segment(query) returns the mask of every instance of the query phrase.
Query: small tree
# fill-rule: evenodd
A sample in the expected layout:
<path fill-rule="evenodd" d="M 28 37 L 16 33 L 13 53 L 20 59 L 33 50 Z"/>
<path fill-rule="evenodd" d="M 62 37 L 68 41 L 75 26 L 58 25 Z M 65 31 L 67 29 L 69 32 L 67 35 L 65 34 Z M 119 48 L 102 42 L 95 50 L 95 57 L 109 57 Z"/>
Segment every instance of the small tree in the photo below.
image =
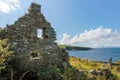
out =
<path fill-rule="evenodd" d="M 10 44 L 9 44 L 7 39 L 2 39 L 4 40 L 0 40 L 0 67 L 3 66 L 5 66 L 5 59 L 13 54 L 13 53 L 14 52 L 9 50 Z"/>

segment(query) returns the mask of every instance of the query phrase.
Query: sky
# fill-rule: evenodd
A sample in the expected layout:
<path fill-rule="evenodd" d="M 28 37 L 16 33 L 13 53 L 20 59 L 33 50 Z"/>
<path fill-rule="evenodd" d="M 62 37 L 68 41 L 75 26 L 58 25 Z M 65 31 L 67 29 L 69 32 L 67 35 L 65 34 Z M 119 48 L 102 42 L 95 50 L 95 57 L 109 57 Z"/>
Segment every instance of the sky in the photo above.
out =
<path fill-rule="evenodd" d="M 57 41 L 59 44 L 72 45 L 90 47 L 120 47 L 120 21 L 120 0 L 0 0 L 0 27 L 5 27 L 7 23 L 8 24 L 13 24 L 18 18 L 22 16 L 26 13 L 29 6 L 30 6 L 31 2 L 35 2 L 34 1 L 42 6 L 41 9 L 42 12 L 46 18 L 51 24 L 52 26 L 55 30 L 57 34 Z"/>

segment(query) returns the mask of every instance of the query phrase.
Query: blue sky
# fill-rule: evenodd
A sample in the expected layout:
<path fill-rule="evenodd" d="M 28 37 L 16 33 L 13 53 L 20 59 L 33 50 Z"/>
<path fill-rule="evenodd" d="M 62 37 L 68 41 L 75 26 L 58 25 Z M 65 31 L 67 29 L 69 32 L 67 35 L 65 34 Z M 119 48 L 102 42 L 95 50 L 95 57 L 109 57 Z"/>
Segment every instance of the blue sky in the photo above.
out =
<path fill-rule="evenodd" d="M 48 21 L 51 23 L 52 27 L 54 27 L 56 32 L 57 32 L 57 36 L 58 42 L 62 44 L 66 44 L 66 42 L 68 42 L 67 45 L 76 45 L 80 46 L 97 47 L 120 47 L 120 42 L 118 41 L 120 38 L 120 0 L 36 0 L 37 3 L 42 5 L 42 12 Z M 30 5 L 34 0 L 4 0 L 0 0 L 0 25 L 1 27 L 5 27 L 6 24 L 11 24 L 19 17 L 25 14 L 25 13 Z M 5 4 L 3 5 L 2 6 L 2 1 Z M 93 43 L 96 43 L 94 46 Z M 89 38 L 88 36 L 89 34 Z"/>

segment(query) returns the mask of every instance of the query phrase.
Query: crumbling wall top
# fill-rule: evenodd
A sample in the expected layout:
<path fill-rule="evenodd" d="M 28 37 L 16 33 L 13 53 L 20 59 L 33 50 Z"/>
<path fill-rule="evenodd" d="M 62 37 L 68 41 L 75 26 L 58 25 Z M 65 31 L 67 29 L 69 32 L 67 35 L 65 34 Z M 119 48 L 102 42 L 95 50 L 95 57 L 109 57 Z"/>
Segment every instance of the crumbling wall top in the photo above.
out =
<path fill-rule="evenodd" d="M 41 5 L 34 3 L 32 3 L 31 6 L 30 6 L 28 11 L 30 12 L 28 13 L 36 13 L 34 12 L 38 13 L 41 13 Z"/>
<path fill-rule="evenodd" d="M 20 40 L 26 39 L 30 40 L 28 39 L 33 39 L 38 38 L 39 32 L 41 30 L 40 34 L 41 32 L 40 36 L 42 36 L 42 39 L 49 40 L 50 42 L 54 42 L 56 39 L 56 35 L 54 29 L 52 28 L 50 23 L 46 20 L 44 16 L 41 12 L 41 6 L 39 4 L 33 3 L 32 3 L 28 10 L 28 13 L 21 17 L 16 21 L 15 22 L 13 25 L 10 25 L 7 27 L 8 33 L 10 37 L 10 39 L 15 40 L 15 39 Z"/>

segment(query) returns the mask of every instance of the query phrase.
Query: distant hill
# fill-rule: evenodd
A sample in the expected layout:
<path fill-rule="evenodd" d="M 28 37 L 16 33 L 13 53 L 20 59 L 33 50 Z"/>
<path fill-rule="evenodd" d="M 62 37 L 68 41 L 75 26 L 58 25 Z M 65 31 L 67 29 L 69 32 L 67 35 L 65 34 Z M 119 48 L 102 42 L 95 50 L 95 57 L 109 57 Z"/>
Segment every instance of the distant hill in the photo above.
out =
<path fill-rule="evenodd" d="M 60 47 L 65 49 L 69 51 L 73 51 L 82 50 L 91 50 L 93 48 L 87 47 L 83 47 L 75 46 L 63 45 L 59 45 Z"/>

